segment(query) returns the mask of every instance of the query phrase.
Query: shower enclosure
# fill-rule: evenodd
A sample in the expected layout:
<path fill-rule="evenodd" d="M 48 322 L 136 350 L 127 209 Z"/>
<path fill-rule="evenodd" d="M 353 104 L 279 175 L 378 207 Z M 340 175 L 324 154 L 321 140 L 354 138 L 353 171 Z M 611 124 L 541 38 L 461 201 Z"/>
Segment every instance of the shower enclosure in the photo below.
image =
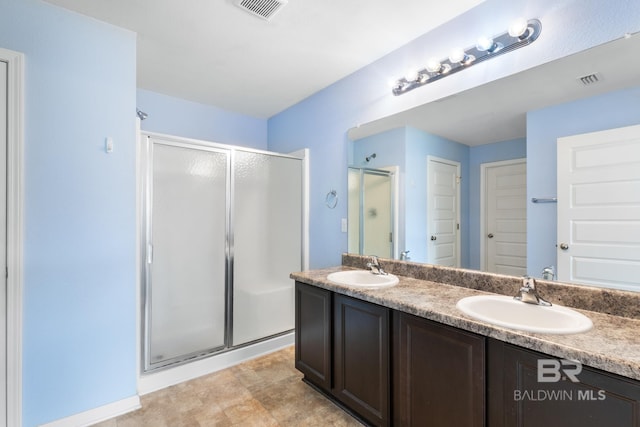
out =
<path fill-rule="evenodd" d="M 292 156 L 143 133 L 144 246 L 144 291 L 143 370 L 147 372 L 204 357 L 291 331 L 294 327 L 293 286 L 288 273 L 302 269 L 302 246 L 303 160 Z"/>
<path fill-rule="evenodd" d="M 394 258 L 395 254 L 394 217 L 394 180 L 395 174 L 391 171 L 375 169 L 348 167 L 348 252 L 366 255 L 374 255 L 387 258 Z"/>

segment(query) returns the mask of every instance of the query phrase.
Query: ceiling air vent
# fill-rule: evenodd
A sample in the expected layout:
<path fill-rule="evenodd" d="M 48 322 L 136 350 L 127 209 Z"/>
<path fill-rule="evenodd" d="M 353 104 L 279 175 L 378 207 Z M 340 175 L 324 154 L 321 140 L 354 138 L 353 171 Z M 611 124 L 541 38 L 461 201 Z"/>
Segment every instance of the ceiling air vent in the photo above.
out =
<path fill-rule="evenodd" d="M 602 76 L 598 73 L 594 73 L 592 74 L 587 75 L 579 77 L 578 76 L 578 80 L 582 85 L 586 86 L 589 86 L 599 82 L 601 79 L 602 81 Z"/>
<path fill-rule="evenodd" d="M 242 9 L 254 15 L 266 20 L 269 20 L 287 4 L 287 0 L 236 0 L 236 4 Z"/>

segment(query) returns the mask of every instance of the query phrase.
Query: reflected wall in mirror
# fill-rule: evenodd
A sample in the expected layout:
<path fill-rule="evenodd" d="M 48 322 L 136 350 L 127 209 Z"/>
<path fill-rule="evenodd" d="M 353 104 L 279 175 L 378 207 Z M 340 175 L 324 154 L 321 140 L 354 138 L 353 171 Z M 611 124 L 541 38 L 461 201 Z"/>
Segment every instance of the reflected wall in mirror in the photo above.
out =
<path fill-rule="evenodd" d="M 427 157 L 431 155 L 461 163 L 460 239 L 461 243 L 460 267 L 542 277 L 543 270 L 549 267 L 558 268 L 557 203 L 532 203 L 531 198 L 554 198 L 558 196 L 557 181 L 557 140 L 562 137 L 640 124 L 640 64 L 631 64 L 627 59 L 640 49 L 640 36 L 635 35 L 617 40 L 411 110 L 350 129 L 350 164 L 354 164 L 368 152 L 376 151 L 375 168 L 392 164 L 399 166 L 399 251 L 409 250 L 413 261 L 429 262 L 427 222 Z M 487 167 L 498 162 L 518 162 L 517 158 L 526 161 L 525 183 L 513 208 L 521 210 L 524 201 L 526 232 L 520 239 L 527 243 L 503 248 L 508 256 L 517 254 L 520 259 L 501 260 L 502 270 L 491 267 L 487 257 L 491 256 L 489 239 L 497 237 L 486 219 Z M 630 285 L 622 285 L 613 280 L 592 285 L 640 290 L 640 276 Z M 640 169 L 640 145 L 635 145 L 630 162 Z M 636 263 L 640 264 L 640 244 L 634 242 L 636 249 Z M 640 218 L 636 218 L 633 234 L 639 234 Z M 509 182 L 522 184 L 522 177 Z"/>

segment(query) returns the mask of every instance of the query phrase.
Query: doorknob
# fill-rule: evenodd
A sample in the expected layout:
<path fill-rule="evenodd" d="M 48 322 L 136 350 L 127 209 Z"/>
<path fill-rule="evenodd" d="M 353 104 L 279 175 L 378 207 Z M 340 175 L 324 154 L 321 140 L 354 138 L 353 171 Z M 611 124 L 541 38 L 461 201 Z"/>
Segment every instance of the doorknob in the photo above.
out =
<path fill-rule="evenodd" d="M 490 233 L 486 236 L 489 238 L 493 238 L 494 237 L 493 233 Z"/>
<path fill-rule="evenodd" d="M 564 250 L 568 250 L 569 249 L 569 245 L 565 243 L 562 243 L 559 245 L 560 249 Z"/>
<path fill-rule="evenodd" d="M 437 239 L 436 236 L 432 235 L 430 238 L 431 241 L 435 241 Z"/>

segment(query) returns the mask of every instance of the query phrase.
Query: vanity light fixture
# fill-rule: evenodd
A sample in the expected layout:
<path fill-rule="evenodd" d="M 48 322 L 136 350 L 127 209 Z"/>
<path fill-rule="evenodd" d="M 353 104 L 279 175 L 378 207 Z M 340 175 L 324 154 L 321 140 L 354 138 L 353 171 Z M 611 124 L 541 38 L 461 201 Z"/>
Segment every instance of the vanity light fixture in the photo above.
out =
<path fill-rule="evenodd" d="M 447 59 L 441 60 L 434 58 L 428 59 L 423 70 L 411 70 L 407 75 L 392 83 L 392 93 L 397 96 L 467 68 L 475 64 L 531 44 L 538 38 L 541 32 L 541 22 L 537 19 L 524 20 L 519 18 L 509 28 L 506 32 L 492 38 L 484 37 L 479 38 L 474 46 L 464 49 L 458 48 L 453 50 Z"/>

